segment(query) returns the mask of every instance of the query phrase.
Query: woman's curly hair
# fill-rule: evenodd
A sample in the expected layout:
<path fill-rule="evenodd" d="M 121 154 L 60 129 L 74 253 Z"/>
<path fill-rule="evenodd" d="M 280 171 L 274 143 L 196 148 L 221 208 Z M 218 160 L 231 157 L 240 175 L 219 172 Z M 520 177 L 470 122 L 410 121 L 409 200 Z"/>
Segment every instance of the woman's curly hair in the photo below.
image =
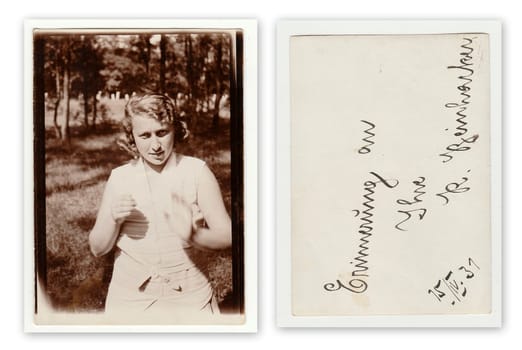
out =
<path fill-rule="evenodd" d="M 122 127 L 124 135 L 117 140 L 117 144 L 124 150 L 130 153 L 136 159 L 139 155 L 132 132 L 132 118 L 135 116 L 146 116 L 157 120 L 162 123 L 167 123 L 173 126 L 174 132 L 174 145 L 186 139 L 189 135 L 189 131 L 186 124 L 181 118 L 176 108 L 174 101 L 168 96 L 154 93 L 154 94 L 135 95 L 130 98 L 125 107 L 125 114 L 122 123 Z"/>

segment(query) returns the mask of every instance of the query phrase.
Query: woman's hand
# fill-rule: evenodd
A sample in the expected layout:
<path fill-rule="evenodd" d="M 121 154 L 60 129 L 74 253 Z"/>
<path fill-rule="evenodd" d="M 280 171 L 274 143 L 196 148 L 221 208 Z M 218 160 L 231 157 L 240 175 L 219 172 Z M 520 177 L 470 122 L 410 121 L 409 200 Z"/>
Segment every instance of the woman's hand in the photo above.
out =
<path fill-rule="evenodd" d="M 121 195 L 114 200 L 111 207 L 111 211 L 112 217 L 116 224 L 120 225 L 130 216 L 132 211 L 136 208 L 136 202 L 130 194 Z"/>
<path fill-rule="evenodd" d="M 191 208 L 192 214 L 192 228 L 193 232 L 195 232 L 200 228 L 205 228 L 206 224 L 204 216 L 201 210 L 197 204 L 192 204 Z"/>
<path fill-rule="evenodd" d="M 124 195 L 116 194 L 113 174 L 112 172 L 105 187 L 95 224 L 89 235 L 89 245 L 94 256 L 101 256 L 111 251 L 120 232 L 120 226 L 129 216 L 136 206 L 136 203 L 130 194 Z"/>

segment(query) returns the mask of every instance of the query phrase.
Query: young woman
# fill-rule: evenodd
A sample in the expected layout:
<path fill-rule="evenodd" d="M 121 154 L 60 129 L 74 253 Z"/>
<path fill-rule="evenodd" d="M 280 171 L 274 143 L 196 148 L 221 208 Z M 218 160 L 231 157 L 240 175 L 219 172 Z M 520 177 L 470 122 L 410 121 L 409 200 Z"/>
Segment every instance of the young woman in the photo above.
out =
<path fill-rule="evenodd" d="M 134 313 L 159 313 L 174 322 L 219 313 L 210 283 L 200 270 L 190 261 L 190 251 L 194 246 L 209 249 L 223 249 L 231 245 L 231 225 L 216 178 L 202 160 L 175 153 L 175 143 L 187 137 L 188 132 L 184 124 L 178 120 L 172 99 L 158 93 L 132 97 L 126 105 L 123 123 L 127 147 L 135 152 L 136 158 L 127 164 L 113 170 L 107 182 L 97 218 L 89 237 L 91 251 L 96 257 L 105 254 L 117 247 L 112 279 L 110 284 L 106 301 L 106 312 L 121 314 Z"/>

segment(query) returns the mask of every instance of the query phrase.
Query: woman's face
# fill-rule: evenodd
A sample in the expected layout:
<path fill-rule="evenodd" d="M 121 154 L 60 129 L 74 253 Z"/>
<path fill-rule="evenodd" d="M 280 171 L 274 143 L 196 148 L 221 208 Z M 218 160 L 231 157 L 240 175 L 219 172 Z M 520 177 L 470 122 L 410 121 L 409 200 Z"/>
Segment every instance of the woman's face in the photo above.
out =
<path fill-rule="evenodd" d="M 174 144 L 174 133 L 173 126 L 167 123 L 163 123 L 153 118 L 145 116 L 132 116 L 132 131 L 136 146 L 140 155 L 150 167 L 157 171 L 161 171 L 172 153 Z"/>

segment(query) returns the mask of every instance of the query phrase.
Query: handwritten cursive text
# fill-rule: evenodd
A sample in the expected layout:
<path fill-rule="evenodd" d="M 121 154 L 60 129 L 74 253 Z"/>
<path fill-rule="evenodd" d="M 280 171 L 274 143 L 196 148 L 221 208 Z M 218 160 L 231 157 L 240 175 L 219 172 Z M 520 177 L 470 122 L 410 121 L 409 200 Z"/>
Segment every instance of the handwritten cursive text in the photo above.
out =
<path fill-rule="evenodd" d="M 462 50 L 460 53 L 460 65 L 454 65 L 446 67 L 451 70 L 459 70 L 459 85 L 457 87 L 460 97 L 460 101 L 446 103 L 444 107 L 451 109 L 455 109 L 456 119 L 457 126 L 452 134 L 459 140 L 447 146 L 445 152 L 438 155 L 443 158 L 442 162 L 447 163 L 453 159 L 453 152 L 459 152 L 471 150 L 471 144 L 477 141 L 479 135 L 467 136 L 469 131 L 468 126 L 468 114 L 467 110 L 471 102 L 472 97 L 471 92 L 472 89 L 471 84 L 473 81 L 474 69 L 472 69 L 474 56 L 472 55 L 474 51 L 473 44 L 473 38 L 463 37 L 464 43 L 460 46 Z"/>
<path fill-rule="evenodd" d="M 375 135 L 372 131 L 375 127 L 375 125 L 374 124 L 370 122 L 365 120 L 361 120 L 361 122 L 365 123 L 370 127 L 363 132 L 369 135 L 362 139 L 365 143 L 365 145 L 361 147 L 358 151 L 359 154 L 366 154 L 371 152 L 370 146 L 372 146 L 375 142 L 371 140 Z"/>
<path fill-rule="evenodd" d="M 364 181 L 364 193 L 363 197 L 365 201 L 362 204 L 365 209 L 359 212 L 363 214 L 359 217 L 360 222 L 358 233 L 360 234 L 359 243 L 359 250 L 356 257 L 349 264 L 355 264 L 355 267 L 351 274 L 355 278 L 350 280 L 347 286 L 338 280 L 334 283 L 326 283 L 323 287 L 326 291 L 333 292 L 341 289 L 345 289 L 355 293 L 362 293 L 368 289 L 368 283 L 363 279 L 369 277 L 368 268 L 368 262 L 370 238 L 373 232 L 373 211 L 375 207 L 373 203 L 375 201 L 374 197 L 376 185 L 381 184 L 390 189 L 396 187 L 400 181 L 393 179 L 386 179 L 374 172 L 369 173 L 376 179 Z"/>

